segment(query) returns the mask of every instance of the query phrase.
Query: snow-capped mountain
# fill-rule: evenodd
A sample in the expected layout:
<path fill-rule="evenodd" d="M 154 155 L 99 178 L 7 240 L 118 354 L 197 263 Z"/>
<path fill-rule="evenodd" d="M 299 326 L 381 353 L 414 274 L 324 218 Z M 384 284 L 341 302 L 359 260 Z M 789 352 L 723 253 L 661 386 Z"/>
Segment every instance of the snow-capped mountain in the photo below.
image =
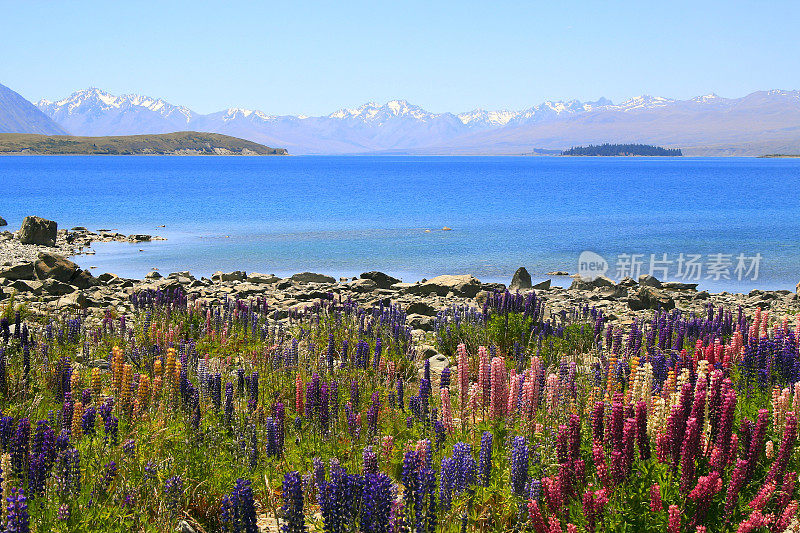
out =
<path fill-rule="evenodd" d="M 231 108 L 204 116 L 160 99 L 135 94 L 115 96 L 98 89 L 86 89 L 56 102 L 43 100 L 37 105 L 44 113 L 67 130 L 76 135 L 112 135 L 193 130 L 227 134 L 274 146 L 286 147 L 293 154 L 396 153 L 527 153 L 536 148 L 556 150 L 579 144 L 610 142 L 641 142 L 683 148 L 685 153 L 755 154 L 774 147 L 776 151 L 800 150 L 800 91 L 759 91 L 738 99 L 729 99 L 710 94 L 686 100 L 644 95 L 616 104 L 605 98 L 592 102 L 570 101 L 549 101 L 521 110 L 476 110 L 460 113 L 433 113 L 404 100 L 392 100 L 383 105 L 373 102 L 354 108 L 342 108 L 328 115 L 314 117 L 273 115 L 259 110 Z"/>
<path fill-rule="evenodd" d="M 80 135 L 116 135 L 154 133 L 162 133 L 185 130 L 195 114 L 187 108 L 173 105 L 163 100 L 135 94 L 116 96 L 95 87 L 74 93 L 68 97 L 58 101 L 41 100 L 37 105 L 44 113 L 70 131 Z"/>

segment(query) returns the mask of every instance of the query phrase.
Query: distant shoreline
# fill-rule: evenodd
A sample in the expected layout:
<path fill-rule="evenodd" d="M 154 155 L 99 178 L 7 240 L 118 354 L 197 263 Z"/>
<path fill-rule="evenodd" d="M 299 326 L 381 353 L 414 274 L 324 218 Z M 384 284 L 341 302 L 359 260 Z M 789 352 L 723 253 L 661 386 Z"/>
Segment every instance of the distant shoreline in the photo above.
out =
<path fill-rule="evenodd" d="M 9 133 L 0 133 L 0 154 L 13 155 L 246 155 L 288 155 L 285 148 L 273 148 L 247 140 L 220 134 L 187 131 L 174 133 L 139 135 L 90 137 Z"/>

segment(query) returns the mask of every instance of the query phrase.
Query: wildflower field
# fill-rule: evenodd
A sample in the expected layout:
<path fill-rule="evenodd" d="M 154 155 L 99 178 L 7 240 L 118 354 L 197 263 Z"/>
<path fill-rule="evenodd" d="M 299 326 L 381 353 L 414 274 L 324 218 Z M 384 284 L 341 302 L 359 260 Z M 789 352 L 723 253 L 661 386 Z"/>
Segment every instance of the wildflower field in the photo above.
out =
<path fill-rule="evenodd" d="M 536 294 L 493 293 L 482 308 L 454 307 L 441 312 L 427 340 L 412 332 L 403 310 L 386 302 L 370 309 L 330 296 L 286 317 L 257 298 L 214 305 L 187 300 L 183 291 L 134 293 L 132 316 L 109 314 L 100 322 L 69 312 L 35 323 L 11 302 L 0 321 L 0 436 L 4 531 L 149 531 L 246 532 L 267 531 L 385 532 L 532 531 L 537 533 L 614 531 L 661 532 L 797 530 L 799 453 L 797 443 L 797 415 L 800 410 L 799 317 L 772 317 L 765 311 L 708 307 L 700 317 L 679 311 L 650 311 L 629 325 L 612 325 L 600 311 L 586 306 L 552 315 Z M 440 371 L 422 356 L 421 343 L 432 344 L 451 361 Z"/>

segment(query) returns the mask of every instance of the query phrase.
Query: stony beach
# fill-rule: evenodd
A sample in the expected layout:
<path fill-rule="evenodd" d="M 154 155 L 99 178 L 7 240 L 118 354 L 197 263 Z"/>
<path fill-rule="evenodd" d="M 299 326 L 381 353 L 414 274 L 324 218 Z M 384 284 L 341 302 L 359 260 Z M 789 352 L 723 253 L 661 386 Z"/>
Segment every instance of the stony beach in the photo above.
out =
<path fill-rule="evenodd" d="M 83 227 L 55 230 L 55 242 L 46 243 L 44 219 L 38 219 L 36 231 L 41 235 L 32 239 L 22 231 L 0 233 L 0 290 L 4 299 L 13 293 L 18 301 L 27 302 L 33 314 L 43 316 L 60 309 L 81 309 L 100 319 L 110 310 L 118 315 L 132 312 L 131 296 L 138 291 L 149 289 L 166 291 L 178 289 L 186 293 L 189 300 L 215 304 L 229 298 L 245 300 L 262 297 L 281 319 L 321 298 L 350 299 L 362 305 L 371 306 L 381 301 L 397 303 L 406 311 L 411 325 L 422 332 L 432 331 L 436 314 L 454 305 L 469 305 L 480 308 L 490 294 L 496 291 L 527 292 L 532 290 L 545 301 L 551 314 L 580 305 L 601 308 L 612 323 L 629 324 L 637 317 L 647 316 L 657 309 L 677 309 L 701 314 L 709 306 L 741 307 L 751 311 L 758 307 L 777 316 L 797 313 L 800 308 L 798 293 L 787 290 L 766 291 L 754 290 L 746 294 L 725 292 L 715 293 L 699 290 L 695 284 L 661 281 L 646 275 L 636 280 L 627 277 L 619 282 L 603 277 L 588 281 L 559 270 L 555 279 L 563 279 L 563 286 L 558 286 L 548 278 L 543 281 L 533 279 L 523 267 L 518 270 L 507 285 L 499 283 L 484 283 L 469 274 L 445 275 L 413 282 L 404 282 L 381 272 L 368 271 L 355 278 L 335 278 L 325 274 L 305 272 L 282 278 L 269 274 L 239 271 L 217 272 L 210 278 L 196 277 L 187 271 L 169 273 L 151 272 L 143 279 L 125 279 L 110 273 L 99 273 L 80 269 L 69 257 L 89 252 L 93 242 L 137 243 L 163 239 L 146 234 L 124 235 L 111 230 L 91 231 Z"/>

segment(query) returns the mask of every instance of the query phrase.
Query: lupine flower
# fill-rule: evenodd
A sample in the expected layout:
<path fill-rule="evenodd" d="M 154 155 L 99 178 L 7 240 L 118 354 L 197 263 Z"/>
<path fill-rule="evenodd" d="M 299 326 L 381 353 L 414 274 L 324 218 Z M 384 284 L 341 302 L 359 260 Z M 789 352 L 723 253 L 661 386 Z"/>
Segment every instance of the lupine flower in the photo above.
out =
<path fill-rule="evenodd" d="M 249 480 L 241 479 L 236 480 L 235 485 L 230 495 L 224 497 L 221 507 L 221 521 L 225 532 L 230 533 L 258 533 L 258 527 L 256 521 L 256 515 L 255 504 L 252 491 Z"/>
<path fill-rule="evenodd" d="M 762 513 L 758 510 L 754 510 L 746 520 L 741 523 L 737 529 L 737 533 L 749 533 L 751 532 L 767 526 L 768 522 Z"/>
<path fill-rule="evenodd" d="M 661 496 L 660 487 L 658 483 L 656 483 L 651 486 L 650 491 L 650 508 L 651 512 L 656 513 L 660 513 L 663 509 L 663 504 Z"/>
<path fill-rule="evenodd" d="M 514 494 L 521 498 L 525 498 L 525 488 L 528 478 L 528 464 L 529 458 L 527 442 L 525 437 L 518 436 L 513 439 L 511 461 L 511 480 L 512 490 Z"/>
<path fill-rule="evenodd" d="M 363 497 L 363 507 L 360 526 L 362 531 L 366 533 L 388 533 L 390 529 L 390 520 L 392 504 L 394 500 L 394 490 L 390 479 L 387 475 L 380 473 L 367 473 L 365 477 Z"/>
<path fill-rule="evenodd" d="M 168 509 L 174 512 L 178 510 L 183 493 L 184 487 L 182 478 L 176 475 L 171 477 L 166 480 L 163 491 L 164 501 Z"/>
<path fill-rule="evenodd" d="M 668 511 L 668 520 L 667 533 L 680 533 L 681 521 L 681 514 L 680 510 L 677 505 L 670 505 Z"/>
<path fill-rule="evenodd" d="M 11 533 L 29 533 L 29 518 L 27 502 L 23 488 L 12 488 L 10 496 L 7 499 L 7 515 L 6 532 Z"/>
<path fill-rule="evenodd" d="M 283 533 L 305 533 L 306 529 L 305 524 L 305 519 L 303 511 L 303 495 L 302 482 L 299 473 L 295 471 L 286 472 L 283 483 L 283 498 L 284 504 L 282 508 L 284 525 L 283 523 L 282 529 Z"/>

